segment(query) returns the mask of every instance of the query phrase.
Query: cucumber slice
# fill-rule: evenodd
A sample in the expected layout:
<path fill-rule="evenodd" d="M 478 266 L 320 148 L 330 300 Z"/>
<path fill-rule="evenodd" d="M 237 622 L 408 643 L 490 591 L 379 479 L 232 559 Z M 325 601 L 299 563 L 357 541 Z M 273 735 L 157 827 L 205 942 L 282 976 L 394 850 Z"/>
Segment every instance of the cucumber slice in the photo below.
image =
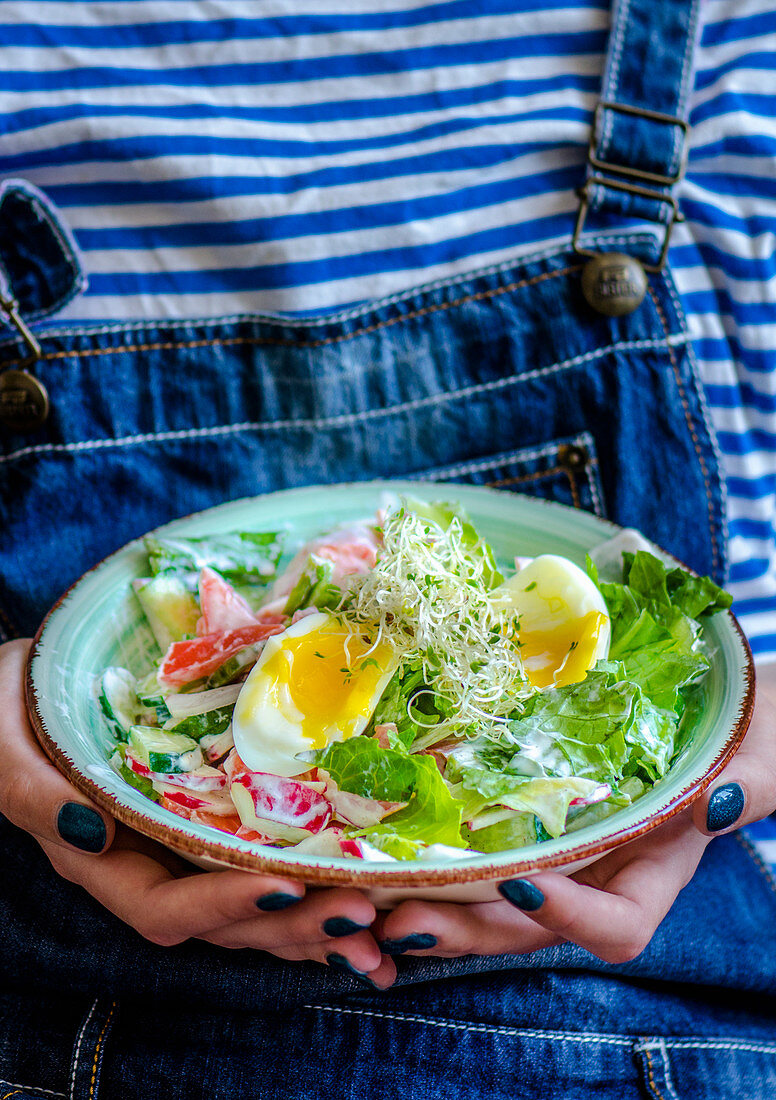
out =
<path fill-rule="evenodd" d="M 155 773 L 169 774 L 194 771 L 204 763 L 202 753 L 195 740 L 182 734 L 171 733 L 154 727 L 135 725 L 130 730 L 129 741 L 137 758 Z"/>
<path fill-rule="evenodd" d="M 190 716 L 177 722 L 171 718 L 164 728 L 171 733 L 184 735 L 199 741 L 202 737 L 212 735 L 219 735 L 227 729 L 231 721 L 234 705 L 231 705 L 200 714 Z"/>
<path fill-rule="evenodd" d="M 145 614 L 155 638 L 161 649 L 165 652 L 173 642 L 195 635 L 197 623 L 201 613 L 197 600 L 176 575 L 160 574 L 149 580 L 140 580 L 133 582 L 133 588 Z"/>
<path fill-rule="evenodd" d="M 165 691 L 159 683 L 155 669 L 138 681 L 136 690 L 140 704 L 148 711 L 154 711 L 157 722 L 162 726 L 172 715 L 167 705 Z M 141 719 L 137 724 L 153 724 Z"/>
<path fill-rule="evenodd" d="M 119 667 L 110 667 L 103 673 L 100 684 L 99 701 L 103 712 L 119 740 L 125 741 L 131 728 L 137 721 L 142 708 L 137 694 L 135 677 L 127 670 Z"/>
<path fill-rule="evenodd" d="M 207 688 L 219 687 L 229 683 L 257 661 L 257 654 L 255 646 L 247 646 L 234 655 L 212 673 L 206 681 Z"/>
<path fill-rule="evenodd" d="M 340 601 L 342 594 L 341 590 L 330 582 L 334 571 L 334 563 L 311 554 L 308 559 L 298 580 L 289 594 L 284 609 L 284 614 L 290 615 L 300 609 L 311 606 L 321 609 L 334 607 Z"/>
<path fill-rule="evenodd" d="M 134 772 L 128 767 L 124 761 L 123 755 L 118 752 L 111 758 L 110 763 L 121 777 L 130 785 L 139 790 L 142 794 L 156 802 L 160 801 L 161 796 L 155 791 L 150 780 Z M 123 744 L 120 749 L 124 748 Z"/>

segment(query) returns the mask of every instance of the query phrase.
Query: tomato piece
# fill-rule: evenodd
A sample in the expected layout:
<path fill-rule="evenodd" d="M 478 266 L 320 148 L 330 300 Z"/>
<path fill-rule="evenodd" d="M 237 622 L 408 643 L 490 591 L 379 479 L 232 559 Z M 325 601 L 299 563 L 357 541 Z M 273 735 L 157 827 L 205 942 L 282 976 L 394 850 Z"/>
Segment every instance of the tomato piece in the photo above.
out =
<path fill-rule="evenodd" d="M 273 635 L 283 631 L 283 625 L 275 623 L 256 623 L 236 629 L 213 633 L 172 643 L 165 654 L 158 673 L 159 682 L 169 686 L 179 686 L 212 674 L 227 660 L 245 647 L 258 644 Z"/>

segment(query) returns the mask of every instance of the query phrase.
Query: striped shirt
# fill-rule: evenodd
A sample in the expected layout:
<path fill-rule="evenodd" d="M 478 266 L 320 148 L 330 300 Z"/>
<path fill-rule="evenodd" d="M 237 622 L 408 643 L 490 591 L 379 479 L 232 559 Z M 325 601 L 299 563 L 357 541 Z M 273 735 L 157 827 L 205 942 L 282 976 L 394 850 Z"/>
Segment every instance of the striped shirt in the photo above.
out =
<path fill-rule="evenodd" d="M 91 287 L 58 316 L 63 322 L 220 316 L 251 312 L 319 313 L 520 256 L 570 239 L 608 38 L 609 4 L 603 0 L 349 0 L 336 12 L 313 0 L 104 0 L 86 5 L 68 0 L 0 0 L 0 177 L 21 176 L 42 187 L 63 211 L 83 252 Z M 728 498 L 732 592 L 758 659 L 776 659 L 776 314 L 773 310 L 776 218 L 776 15 L 768 0 L 705 0 L 691 111 L 690 163 L 677 195 L 687 220 L 675 228 L 669 257 L 683 300 L 723 458 Z"/>

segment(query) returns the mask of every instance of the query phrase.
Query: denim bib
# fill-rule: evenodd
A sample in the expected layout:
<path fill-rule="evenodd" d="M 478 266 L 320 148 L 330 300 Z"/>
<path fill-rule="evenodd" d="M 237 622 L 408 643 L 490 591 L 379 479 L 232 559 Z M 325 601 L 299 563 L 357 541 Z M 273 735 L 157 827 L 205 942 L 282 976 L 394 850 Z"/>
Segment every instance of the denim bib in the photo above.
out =
<path fill-rule="evenodd" d="M 717 455 L 682 311 L 669 270 L 654 271 L 642 306 L 625 316 L 608 317 L 590 308 L 580 288 L 585 256 L 568 245 L 311 321 L 251 316 L 174 323 L 62 326 L 46 320 L 83 282 L 74 245 L 43 195 L 19 180 L 0 191 L 0 279 L 34 327 L 41 354 L 30 364 L 14 335 L 0 342 L 0 370 L 28 368 L 48 391 L 51 412 L 42 428 L 0 435 L 0 628 L 6 638 L 31 633 L 57 595 L 95 561 L 153 526 L 227 499 L 306 484 L 389 477 L 425 477 L 446 486 L 463 481 L 541 496 L 636 527 L 695 569 L 724 583 L 726 562 L 723 492 Z M 0 1097 L 307 1099 L 564 1097 L 609 1100 L 772 1096 L 776 1091 L 776 1044 L 772 1024 L 776 947 L 776 886 L 744 838 L 717 840 L 646 951 L 626 966 L 608 966 L 571 944 L 526 956 L 401 959 L 398 987 L 386 994 L 367 993 L 348 976 L 251 952 L 226 952 L 195 940 L 170 950 L 152 946 L 51 870 L 32 839 L 0 819 L 4 874 L 0 883 Z M 581 227 L 577 244 L 589 251 L 618 250 L 653 265 L 661 246 L 652 233 L 612 230 L 611 218 L 637 216 L 670 228 L 672 180 L 682 161 L 671 119 L 685 103 L 696 4 L 634 0 L 617 5 L 604 92 L 583 199 L 586 217 L 602 219 L 602 228 Z M 667 48 L 657 75 L 632 62 L 660 18 Z M 622 169 L 634 164 L 658 178 L 639 194 L 622 187 Z M 661 117 L 637 118 L 618 107 L 648 100 Z"/>

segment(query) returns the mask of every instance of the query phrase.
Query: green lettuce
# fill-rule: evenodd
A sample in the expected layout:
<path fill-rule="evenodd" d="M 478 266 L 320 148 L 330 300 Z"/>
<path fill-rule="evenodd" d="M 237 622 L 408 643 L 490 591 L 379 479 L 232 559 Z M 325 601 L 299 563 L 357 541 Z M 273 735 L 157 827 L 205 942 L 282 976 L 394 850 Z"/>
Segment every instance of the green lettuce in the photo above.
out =
<path fill-rule="evenodd" d="M 232 584 L 264 585 L 274 577 L 283 546 L 283 534 L 276 532 L 232 532 L 200 538 L 183 538 L 147 536 L 144 541 L 153 574 L 170 572 L 184 575 L 197 574 L 206 566 L 213 568 Z"/>
<path fill-rule="evenodd" d="M 623 553 L 623 583 L 599 581 L 594 568 L 589 565 L 591 575 L 602 593 L 610 615 L 612 634 L 608 660 L 620 662 L 624 670 L 624 678 L 638 684 L 654 704 L 680 717 L 684 706 L 684 689 L 698 682 L 710 666 L 702 639 L 699 618 L 729 608 L 733 598 L 707 577 L 698 577 L 679 567 L 669 568 L 651 553 L 640 551 L 635 554 Z"/>
<path fill-rule="evenodd" d="M 396 733 L 389 729 L 387 736 L 391 748 L 410 749 L 416 739 L 427 734 L 429 730 L 446 716 L 444 712 L 445 701 L 427 688 L 420 660 L 406 660 L 400 666 L 386 687 L 375 709 L 370 729 L 376 725 L 393 723 L 396 727 Z"/>
<path fill-rule="evenodd" d="M 383 823 L 370 829 L 370 833 L 396 834 L 408 840 L 447 844 L 456 847 L 464 847 L 460 831 L 462 804 L 455 800 L 432 758 L 426 755 L 409 755 L 397 749 L 383 749 L 374 738 L 359 736 L 332 745 L 316 756 L 316 763 L 327 771 L 342 790 L 383 801 L 408 802 L 407 806 L 393 814 Z"/>

